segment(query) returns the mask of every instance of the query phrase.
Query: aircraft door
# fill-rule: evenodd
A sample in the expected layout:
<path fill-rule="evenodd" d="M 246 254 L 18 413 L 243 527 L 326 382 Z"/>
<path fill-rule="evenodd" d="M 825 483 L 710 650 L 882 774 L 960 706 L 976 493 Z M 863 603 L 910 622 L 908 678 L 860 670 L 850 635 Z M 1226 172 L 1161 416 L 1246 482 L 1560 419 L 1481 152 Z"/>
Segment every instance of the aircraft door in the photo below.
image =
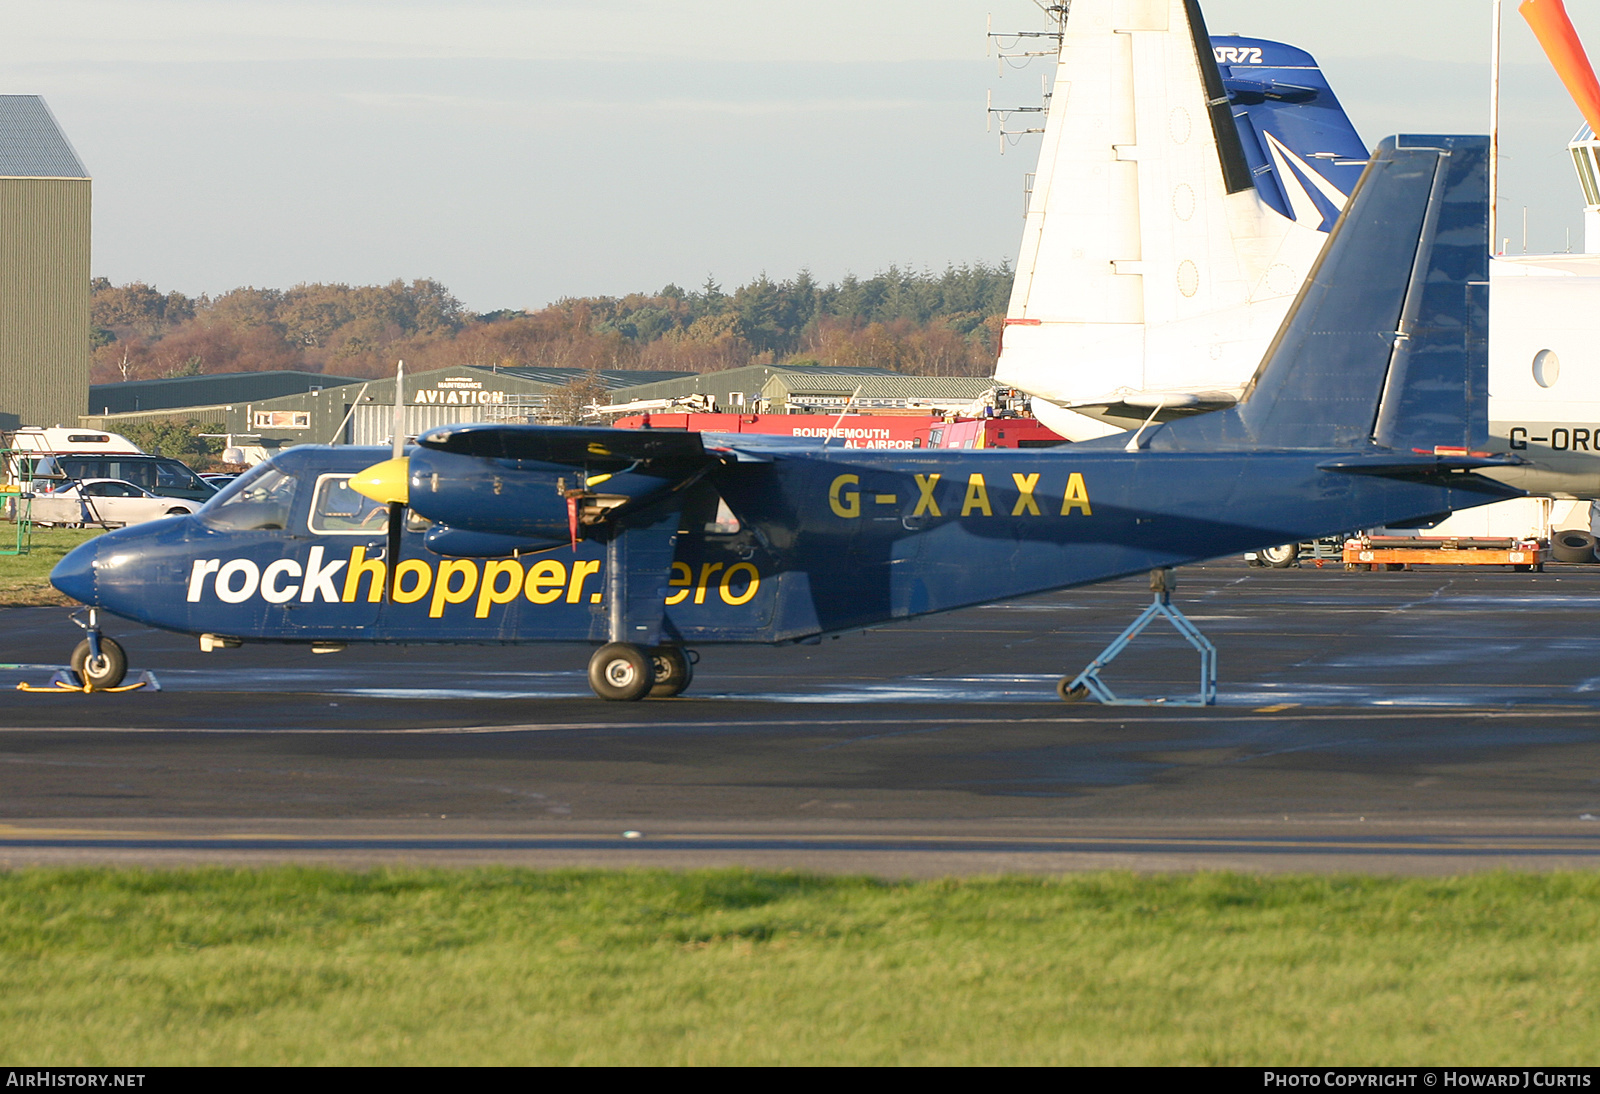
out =
<path fill-rule="evenodd" d="M 666 585 L 665 607 L 674 624 L 686 632 L 747 634 L 770 626 L 774 610 L 777 572 L 773 552 L 753 524 L 742 521 L 716 487 L 702 483 L 691 491 L 680 512 L 676 550 Z"/>
<path fill-rule="evenodd" d="M 355 628 L 371 628 L 379 622 L 389 561 L 385 558 L 388 508 L 349 488 L 350 472 L 320 474 L 314 481 L 305 518 L 308 535 L 294 554 L 303 557 L 300 593 L 285 604 L 285 624 L 300 634 L 326 634 L 331 638 Z"/>

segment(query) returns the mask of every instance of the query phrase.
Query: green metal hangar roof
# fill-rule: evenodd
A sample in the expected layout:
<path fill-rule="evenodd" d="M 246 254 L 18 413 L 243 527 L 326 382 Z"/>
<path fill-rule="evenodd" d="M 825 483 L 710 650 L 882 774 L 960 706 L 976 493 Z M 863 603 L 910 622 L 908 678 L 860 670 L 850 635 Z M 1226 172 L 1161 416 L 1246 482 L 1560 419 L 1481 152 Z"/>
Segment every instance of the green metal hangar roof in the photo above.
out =
<path fill-rule="evenodd" d="M 461 366 L 405 376 L 405 427 L 408 437 L 442 425 L 481 421 L 523 422 L 540 420 L 553 394 L 576 381 L 595 374 L 610 392 L 690 375 L 684 373 L 617 370 L 602 370 L 596 374 L 580 369 L 526 367 L 496 368 Z M 305 443 L 383 444 L 390 438 L 393 418 L 394 377 L 345 383 L 340 387 L 235 403 L 225 408 L 225 432 L 238 436 L 242 441 L 272 449 Z"/>
<path fill-rule="evenodd" d="M 91 179 L 41 97 L 33 95 L 0 95 L 0 427 L 72 425 L 86 409 L 90 358 L 89 317 Z"/>
<path fill-rule="evenodd" d="M 852 410 L 873 411 L 908 410 L 923 408 L 933 411 L 973 402 L 994 386 L 993 377 L 927 377 L 891 373 L 883 375 L 851 375 L 812 370 L 776 373 L 761 387 L 761 399 L 770 413 L 841 412 L 848 405 Z"/>
<path fill-rule="evenodd" d="M 678 378 L 643 385 L 613 392 L 613 403 L 677 399 L 695 395 L 708 395 L 721 411 L 783 412 L 781 406 L 768 410 L 757 405 L 767 384 L 778 376 L 811 377 L 834 377 L 842 384 L 848 381 L 847 394 L 865 377 L 895 377 L 899 375 L 891 370 L 879 367 L 804 365 L 753 365 L 707 373 L 682 375 Z"/>
<path fill-rule="evenodd" d="M 132 381 L 91 385 L 89 391 L 90 416 L 100 419 L 110 416 L 179 408 L 213 407 L 226 404 L 270 399 L 291 394 L 299 394 L 360 382 L 355 378 L 294 371 L 254 371 Z"/>

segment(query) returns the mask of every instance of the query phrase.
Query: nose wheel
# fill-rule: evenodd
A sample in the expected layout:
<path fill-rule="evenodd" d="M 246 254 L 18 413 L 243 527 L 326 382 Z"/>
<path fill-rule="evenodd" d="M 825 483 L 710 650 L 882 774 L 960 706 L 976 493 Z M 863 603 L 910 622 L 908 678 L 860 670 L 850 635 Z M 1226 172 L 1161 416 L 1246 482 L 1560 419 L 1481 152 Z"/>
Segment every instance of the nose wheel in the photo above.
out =
<path fill-rule="evenodd" d="M 116 687 L 121 684 L 126 675 L 127 663 L 126 653 L 117 641 L 100 635 L 98 639 L 99 652 L 95 652 L 88 637 L 80 642 L 72 652 L 69 663 L 71 668 L 90 690 L 102 690 Z"/>
<path fill-rule="evenodd" d="M 86 610 L 87 619 L 80 619 L 77 612 L 70 616 L 71 620 L 85 632 L 85 638 L 74 648 L 69 661 L 70 667 L 88 691 L 103 690 L 119 687 L 126 675 L 128 657 L 119 643 L 101 634 L 97 609 L 89 606 Z"/>

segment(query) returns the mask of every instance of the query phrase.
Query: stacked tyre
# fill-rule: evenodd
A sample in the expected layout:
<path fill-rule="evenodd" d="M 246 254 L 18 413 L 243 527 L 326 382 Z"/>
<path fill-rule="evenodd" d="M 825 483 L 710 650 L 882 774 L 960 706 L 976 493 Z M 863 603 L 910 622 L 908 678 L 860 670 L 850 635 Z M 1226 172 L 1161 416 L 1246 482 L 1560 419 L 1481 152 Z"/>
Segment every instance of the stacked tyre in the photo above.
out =
<path fill-rule="evenodd" d="M 1563 530 L 1552 535 L 1551 550 L 1552 557 L 1556 562 L 1571 563 L 1591 563 L 1596 561 L 1596 537 L 1587 532 L 1576 530 Z"/>

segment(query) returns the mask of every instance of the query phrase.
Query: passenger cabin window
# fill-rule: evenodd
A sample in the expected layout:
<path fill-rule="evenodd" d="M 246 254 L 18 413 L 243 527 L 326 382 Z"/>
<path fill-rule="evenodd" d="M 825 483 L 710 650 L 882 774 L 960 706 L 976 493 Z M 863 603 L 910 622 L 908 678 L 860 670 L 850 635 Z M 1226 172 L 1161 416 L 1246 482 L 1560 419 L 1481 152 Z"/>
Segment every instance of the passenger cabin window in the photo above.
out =
<path fill-rule="evenodd" d="M 251 530 L 284 530 L 288 526 L 296 483 L 295 478 L 262 464 L 262 473 L 239 481 L 235 490 L 202 509 L 201 516 L 208 525 L 220 529 L 240 531 Z"/>
<path fill-rule="evenodd" d="M 698 484 L 687 497 L 680 515 L 679 532 L 686 534 L 699 534 L 725 536 L 738 535 L 741 530 L 741 524 L 724 499 L 709 484 Z"/>
<path fill-rule="evenodd" d="M 349 488 L 350 475 L 326 475 L 319 478 L 309 520 L 310 531 L 319 534 L 344 534 L 377 535 L 386 533 L 388 522 L 387 507 Z"/>
<path fill-rule="evenodd" d="M 737 534 L 740 530 L 740 523 L 725 501 L 719 495 L 716 512 L 712 520 L 706 523 L 704 530 L 706 534 L 721 535 L 730 535 Z"/>

